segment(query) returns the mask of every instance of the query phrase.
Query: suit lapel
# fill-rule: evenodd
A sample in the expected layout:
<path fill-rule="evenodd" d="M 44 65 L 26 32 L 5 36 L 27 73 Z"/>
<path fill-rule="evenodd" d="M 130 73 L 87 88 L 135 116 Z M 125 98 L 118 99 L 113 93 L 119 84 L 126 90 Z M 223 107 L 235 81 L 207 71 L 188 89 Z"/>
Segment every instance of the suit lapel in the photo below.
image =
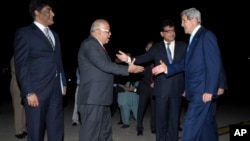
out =
<path fill-rule="evenodd" d="M 199 30 L 198 30 L 194 36 L 192 41 L 190 45 L 189 46 L 189 50 L 186 54 L 186 60 L 188 60 L 191 55 L 192 57 L 191 53 L 192 54 L 195 49 L 195 48 L 197 45 L 197 44 L 199 41 L 201 37 L 201 35 L 205 30 L 205 28 L 201 26 Z"/>
<path fill-rule="evenodd" d="M 162 57 L 163 55 L 162 59 L 163 58 L 162 62 L 163 60 L 164 62 L 169 64 L 169 62 L 166 50 L 165 43 L 162 41 L 160 45 L 160 49 L 161 51 L 159 52 L 162 52 Z"/>
<path fill-rule="evenodd" d="M 90 39 L 95 41 L 99 46 L 97 47 L 100 49 L 97 49 L 101 51 L 99 52 L 102 52 L 106 57 L 109 61 L 112 61 L 109 55 L 106 50 L 103 49 L 103 48 L 97 39 L 92 36 L 89 36 Z"/>
<path fill-rule="evenodd" d="M 190 50 L 193 50 L 199 40 L 200 37 L 204 30 L 204 29 L 205 28 L 201 27 L 200 28 L 196 33 L 194 36 L 190 46 Z"/>
<path fill-rule="evenodd" d="M 49 48 L 53 50 L 49 41 L 43 32 L 33 23 L 32 23 L 31 27 L 33 32 L 35 36 L 39 36 L 39 38 L 45 42 L 47 42 Z M 55 50 L 56 48 L 56 44 L 57 46 L 56 41 L 57 39 L 54 33 L 53 34 L 55 38 Z"/>

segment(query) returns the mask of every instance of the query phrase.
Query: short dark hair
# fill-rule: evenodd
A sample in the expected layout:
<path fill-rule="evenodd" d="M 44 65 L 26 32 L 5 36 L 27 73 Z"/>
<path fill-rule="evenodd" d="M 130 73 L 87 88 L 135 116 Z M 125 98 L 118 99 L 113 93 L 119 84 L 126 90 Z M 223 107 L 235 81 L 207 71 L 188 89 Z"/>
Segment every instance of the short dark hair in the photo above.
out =
<path fill-rule="evenodd" d="M 52 3 L 50 0 L 30 0 L 29 7 L 29 11 L 33 19 L 35 16 L 34 11 L 36 10 L 41 11 L 43 7 L 48 6 L 52 7 L 53 4 Z"/>
<path fill-rule="evenodd" d="M 174 22 L 171 20 L 165 20 L 162 22 L 161 31 L 165 30 L 164 29 L 164 27 L 168 26 L 173 27 L 175 27 Z"/>

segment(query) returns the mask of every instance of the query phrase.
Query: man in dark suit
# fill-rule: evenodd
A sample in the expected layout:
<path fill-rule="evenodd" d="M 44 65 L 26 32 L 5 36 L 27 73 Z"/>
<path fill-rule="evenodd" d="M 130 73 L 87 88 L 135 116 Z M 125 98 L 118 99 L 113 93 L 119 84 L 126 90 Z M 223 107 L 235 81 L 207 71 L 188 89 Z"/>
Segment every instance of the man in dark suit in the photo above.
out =
<path fill-rule="evenodd" d="M 143 129 L 144 129 L 143 125 L 143 121 L 144 117 L 147 107 L 151 108 L 150 109 L 150 128 L 152 133 L 154 133 L 156 132 L 155 109 L 155 101 L 153 97 L 153 88 L 154 84 L 153 75 L 151 70 L 153 66 L 153 61 L 151 61 L 144 64 L 143 64 L 145 67 L 144 73 L 143 71 L 142 77 L 139 83 L 139 85 L 137 89 L 139 96 L 139 100 L 137 118 L 137 135 L 143 135 Z M 145 51 L 149 51 L 153 45 L 154 42 L 153 41 L 149 41 L 146 46 L 145 49 Z"/>
<path fill-rule="evenodd" d="M 108 43 L 111 35 L 110 26 L 106 20 L 102 19 L 98 19 L 93 22 L 90 31 L 90 36 L 82 42 L 78 54 L 78 63 L 80 71 L 80 82 L 78 97 L 78 108 L 82 124 L 80 128 L 79 137 L 79 141 L 112 141 L 112 128 L 110 106 L 112 103 L 114 78 L 113 77 L 114 74 L 121 75 L 129 75 L 129 73 L 137 73 L 142 72 L 144 68 L 133 64 L 134 60 L 129 66 L 125 65 L 119 65 L 112 61 L 103 45 Z"/>
<path fill-rule="evenodd" d="M 182 62 L 178 64 L 168 65 L 161 61 L 159 66 L 156 66 L 153 70 L 154 75 L 160 75 L 164 74 L 168 77 L 174 74 L 185 71 L 185 96 L 189 103 L 187 111 L 184 118 L 183 126 L 182 141 L 218 141 L 217 131 L 213 123 L 215 120 L 213 104 L 212 100 L 218 96 L 217 91 L 218 91 L 222 68 L 221 56 L 216 37 L 211 31 L 201 26 L 201 16 L 200 11 L 195 8 L 191 8 L 182 11 L 181 15 L 182 25 L 186 34 L 190 34 L 190 40 L 185 57 Z"/>
<path fill-rule="evenodd" d="M 49 1 L 39 0 L 31 0 L 29 8 L 30 13 L 34 20 L 34 21 L 31 25 L 21 28 L 16 31 L 14 43 L 14 54 L 17 77 L 21 86 L 21 96 L 24 100 L 24 104 L 25 108 L 28 134 L 28 141 L 43 141 L 45 129 L 46 127 L 48 140 L 58 141 L 62 141 L 64 136 L 64 128 L 63 105 L 62 99 L 64 94 L 66 94 L 66 81 L 62 63 L 60 42 L 57 33 L 50 29 L 49 29 L 48 33 L 51 39 L 49 40 L 44 30 L 54 23 L 53 19 L 54 13 L 52 10 L 52 5 Z"/>
<path fill-rule="evenodd" d="M 164 74 L 157 75 L 154 80 L 154 88 L 153 93 L 155 97 L 155 101 L 156 127 L 156 141 L 174 141 L 178 140 L 178 130 L 179 118 L 181 102 L 182 95 L 184 91 L 184 78 L 183 73 L 180 73 L 167 78 Z M 186 43 L 179 41 L 175 41 L 175 28 L 174 23 L 170 20 L 164 20 L 162 24 L 162 29 L 160 33 L 164 40 L 158 43 L 154 44 L 154 45 L 149 51 L 142 55 L 134 57 L 136 58 L 135 64 L 139 64 L 153 60 L 155 65 L 158 65 L 161 59 L 162 61 L 168 64 L 174 63 L 172 64 L 178 63 L 182 60 L 185 55 L 186 47 Z M 131 60 L 121 51 L 119 55 L 120 60 L 124 61 L 127 60 Z M 166 52 L 169 47 L 171 52 Z"/>

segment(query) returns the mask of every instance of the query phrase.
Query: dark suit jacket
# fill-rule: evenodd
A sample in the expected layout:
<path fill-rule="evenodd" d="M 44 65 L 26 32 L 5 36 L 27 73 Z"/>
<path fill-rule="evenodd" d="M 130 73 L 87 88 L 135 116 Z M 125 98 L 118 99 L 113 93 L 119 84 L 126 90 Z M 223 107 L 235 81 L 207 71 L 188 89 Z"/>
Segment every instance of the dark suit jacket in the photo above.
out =
<path fill-rule="evenodd" d="M 215 36 L 212 32 L 208 30 L 203 27 L 201 27 L 197 32 L 194 37 L 192 42 L 189 46 L 189 50 L 187 52 L 184 60 L 180 64 L 168 65 L 168 74 L 166 75 L 171 75 L 184 70 L 185 72 L 185 88 L 186 96 L 187 100 L 202 100 L 202 94 L 206 92 L 209 93 L 213 94 L 214 96 L 218 94 L 217 93 L 219 82 L 219 77 L 222 67 L 220 53 L 219 48 L 217 44 L 217 40 Z"/>
<path fill-rule="evenodd" d="M 144 69 L 143 73 L 139 74 L 141 75 L 141 79 L 138 86 L 137 91 L 138 89 L 138 94 L 143 94 L 142 92 L 146 90 L 147 92 L 150 88 L 151 90 L 151 84 L 153 80 L 152 70 L 151 65 L 150 63 L 146 63 L 145 66 L 143 63 Z"/>
<path fill-rule="evenodd" d="M 24 97 L 29 93 L 35 92 L 40 100 L 48 98 L 53 91 L 54 93 L 54 87 L 55 81 L 58 81 L 58 85 L 60 83 L 60 79 L 56 79 L 56 74 L 58 77 L 61 72 L 63 85 L 66 86 L 66 81 L 64 73 L 63 66 L 61 60 L 62 60 L 61 53 L 61 48 L 58 35 L 52 30 L 51 30 L 55 38 L 55 50 L 53 50 L 48 40 L 42 31 L 33 23 L 31 25 L 18 29 L 16 33 L 14 44 L 14 54 L 17 77 L 20 83 L 21 87 L 21 96 Z"/>
<path fill-rule="evenodd" d="M 113 62 L 112 61 L 109 56 L 107 52 L 103 49 L 101 45 L 96 38 L 95 38 L 91 36 L 90 37 L 83 41 L 80 47 L 78 55 L 78 61 L 80 72 L 80 83 L 78 96 L 77 101 L 78 99 L 78 104 L 82 105 L 83 104 L 106 105 L 110 105 L 112 104 L 113 90 L 113 85 L 114 81 L 113 74 L 122 75 L 129 75 L 128 70 L 128 66 L 123 65 L 119 65 Z"/>
<path fill-rule="evenodd" d="M 183 73 L 178 73 L 180 74 L 177 74 L 167 78 L 164 74 L 157 75 L 154 80 L 155 80 L 154 89 L 154 96 L 162 98 L 171 96 L 172 97 L 181 96 L 181 95 L 184 91 L 184 78 Z M 136 59 L 135 63 L 138 64 L 144 63 L 153 60 L 155 65 L 159 65 L 160 59 L 168 65 L 169 64 L 167 55 L 165 45 L 163 41 L 161 41 L 153 46 L 151 49 L 142 55 L 135 57 Z M 185 55 L 186 45 L 186 43 L 178 41 L 175 41 L 175 49 L 173 63 L 178 63 L 182 60 Z M 176 95 L 177 92 L 180 95 Z"/>

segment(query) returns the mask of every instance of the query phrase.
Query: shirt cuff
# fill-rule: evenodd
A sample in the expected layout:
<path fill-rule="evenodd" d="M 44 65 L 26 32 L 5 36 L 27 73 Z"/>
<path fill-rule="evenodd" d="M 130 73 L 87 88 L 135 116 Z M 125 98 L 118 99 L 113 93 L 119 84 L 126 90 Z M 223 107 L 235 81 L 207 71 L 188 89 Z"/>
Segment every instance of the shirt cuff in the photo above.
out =
<path fill-rule="evenodd" d="M 130 64 L 131 62 L 131 57 L 129 55 L 128 58 L 127 63 Z"/>
<path fill-rule="evenodd" d="M 166 69 L 164 73 L 167 74 L 168 74 L 168 70 L 166 65 Z"/>

